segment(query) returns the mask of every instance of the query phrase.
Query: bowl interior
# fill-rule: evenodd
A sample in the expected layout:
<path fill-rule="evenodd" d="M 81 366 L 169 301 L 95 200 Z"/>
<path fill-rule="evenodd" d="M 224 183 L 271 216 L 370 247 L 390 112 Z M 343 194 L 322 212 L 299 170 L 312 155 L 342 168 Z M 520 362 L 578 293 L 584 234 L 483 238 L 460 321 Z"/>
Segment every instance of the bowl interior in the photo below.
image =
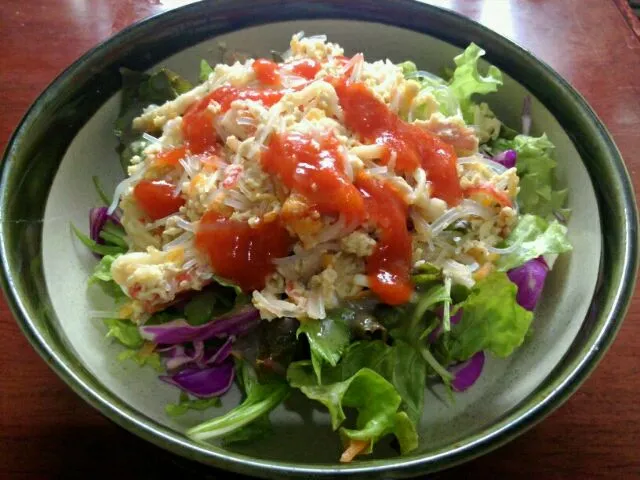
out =
<path fill-rule="evenodd" d="M 190 425 L 235 406 L 240 397 L 236 389 L 224 397 L 223 408 L 194 413 L 175 419 L 165 416 L 164 405 L 179 398 L 176 389 L 157 380 L 158 373 L 150 368 L 140 368 L 132 362 L 120 362 L 116 358 L 121 348 L 107 340 L 101 320 L 94 318 L 96 311 L 111 310 L 110 300 L 97 289 L 87 288 L 86 281 L 96 260 L 73 236 L 69 227 L 70 221 L 85 232 L 88 228 L 88 209 L 99 202 L 92 183 L 92 176 L 97 176 L 109 191 L 122 179 L 111 128 L 119 106 L 119 96 L 115 95 L 100 108 L 79 132 L 68 148 L 53 182 L 46 206 L 43 227 L 43 266 L 48 294 L 55 313 L 50 325 L 66 344 L 74 362 L 79 362 L 98 383 L 153 424 L 162 425 L 180 434 Z M 587 171 L 571 140 L 555 118 L 538 99 L 533 98 L 533 134 L 546 133 L 556 146 L 557 177 L 570 191 L 569 205 L 573 211 L 568 226 L 574 253 L 561 256 L 550 275 L 533 325 L 534 333 L 527 343 L 509 360 L 490 359 L 481 379 L 468 392 L 455 395 L 455 402 L 450 404 L 441 386 L 429 388 L 420 429 L 421 440 L 419 449 L 411 454 L 413 458 L 450 447 L 477 435 L 506 416 L 525 400 L 530 398 L 569 350 L 587 314 L 596 284 L 601 254 L 601 232 L 597 198 Z M 348 54 L 363 52 L 367 60 L 388 58 L 395 62 L 411 59 L 422 69 L 435 72 L 452 65 L 452 58 L 460 52 L 459 48 L 430 36 L 387 25 L 337 20 L 314 20 L 276 23 L 243 29 L 213 38 L 182 51 L 158 63 L 196 81 L 200 58 L 216 64 L 219 60 L 218 42 L 225 42 L 228 48 L 258 56 L 269 56 L 270 49 L 285 50 L 292 34 L 303 29 L 307 35 L 326 33 L 331 41 L 340 43 Z M 226 455 L 233 452 L 270 460 L 300 463 L 335 463 L 340 451 L 338 436 L 330 430 L 327 414 L 295 396 L 272 414 L 277 440 L 252 443 L 241 447 L 207 446 Z M 505 74 L 505 85 L 486 99 L 501 120 L 518 129 L 522 101 L 529 92 L 521 85 Z M 373 457 L 387 457 L 396 454 L 382 441 Z"/>

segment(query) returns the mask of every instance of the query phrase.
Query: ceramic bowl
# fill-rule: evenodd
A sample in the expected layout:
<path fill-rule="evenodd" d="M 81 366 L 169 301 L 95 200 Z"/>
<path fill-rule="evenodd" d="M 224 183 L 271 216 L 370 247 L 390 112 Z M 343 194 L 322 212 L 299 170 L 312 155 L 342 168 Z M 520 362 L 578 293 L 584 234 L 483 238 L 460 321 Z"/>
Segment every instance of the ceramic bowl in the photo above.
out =
<path fill-rule="evenodd" d="M 221 0 L 190 5 L 135 24 L 83 56 L 56 79 L 31 107 L 9 144 L 2 167 L 0 241 L 3 286 L 12 311 L 32 345 L 72 389 L 116 423 L 158 445 L 185 457 L 232 471 L 267 477 L 356 474 L 367 476 L 402 476 L 433 471 L 470 459 L 500 445 L 526 430 L 566 400 L 597 364 L 618 330 L 633 290 L 637 258 L 635 202 L 625 165 L 605 128 L 581 96 L 544 63 L 505 38 L 457 14 L 415 2 L 399 0 L 381 2 L 367 1 Z M 549 278 L 530 340 L 508 361 L 491 360 L 478 383 L 450 404 L 437 388 L 428 391 L 419 449 L 401 458 L 382 444 L 372 456 L 348 465 L 338 465 L 340 445 L 324 413 L 296 400 L 272 414 L 276 432 L 272 440 L 234 448 L 193 443 L 182 432 L 207 414 L 196 413 L 175 420 L 165 416 L 164 405 L 177 399 L 176 389 L 157 380 L 155 371 L 116 361 L 119 347 L 106 341 L 101 323 L 91 319 L 91 310 L 108 309 L 107 299 L 85 286 L 95 260 L 72 236 L 70 222 L 87 230 L 87 209 L 98 201 L 90 178 L 96 174 L 110 188 L 121 179 L 112 127 L 118 108 L 121 66 L 142 70 L 165 66 L 196 81 L 200 58 L 218 61 L 218 41 L 255 56 L 268 56 L 271 49 L 285 50 L 292 34 L 301 30 L 309 34 L 325 33 L 351 53 L 363 52 L 368 59 L 412 60 L 424 70 L 438 71 L 472 40 L 488 51 L 486 59 L 505 73 L 505 86 L 487 100 L 505 123 L 518 126 L 523 97 L 532 95 L 533 134 L 546 133 L 557 147 L 558 179 L 570 189 L 569 205 L 573 212 L 568 226 L 574 251 L 559 258 Z M 237 391 L 225 396 L 223 409 L 230 409 L 240 399 Z"/>

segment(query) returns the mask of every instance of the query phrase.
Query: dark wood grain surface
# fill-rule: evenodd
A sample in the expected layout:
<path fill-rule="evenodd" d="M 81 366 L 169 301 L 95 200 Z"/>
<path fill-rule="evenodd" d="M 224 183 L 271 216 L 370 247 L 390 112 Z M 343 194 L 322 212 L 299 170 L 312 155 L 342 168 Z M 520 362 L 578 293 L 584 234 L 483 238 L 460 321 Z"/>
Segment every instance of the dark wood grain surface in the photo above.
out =
<path fill-rule="evenodd" d="M 107 478 L 200 476 L 202 472 L 124 431 L 98 414 L 61 382 L 25 341 L 4 301 L 0 297 L 0 478 Z M 586 98 L 610 130 L 627 163 L 637 191 L 640 165 L 640 38 L 633 32 L 640 32 L 634 18 L 624 14 L 619 0 L 441 0 L 434 3 L 459 11 L 523 45 L 566 77 Z M 440 478 L 472 477 L 477 478 L 640 478 L 640 298 L 633 303 L 615 343 L 591 377 L 569 401 L 539 425 L 506 446 L 465 465 L 436 476 Z M 0 4 L 0 148 L 4 148 L 11 133 L 32 101 L 61 70 L 90 48 L 136 20 L 188 2 L 177 0 L 3 0 Z M 217 478 L 218 472 L 208 471 L 209 478 Z"/>

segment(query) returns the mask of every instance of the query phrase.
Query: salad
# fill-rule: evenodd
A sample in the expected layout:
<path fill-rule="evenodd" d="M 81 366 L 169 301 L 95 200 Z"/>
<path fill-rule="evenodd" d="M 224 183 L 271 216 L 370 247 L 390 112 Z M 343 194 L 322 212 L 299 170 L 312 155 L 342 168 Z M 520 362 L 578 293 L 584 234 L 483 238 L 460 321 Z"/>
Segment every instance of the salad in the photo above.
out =
<path fill-rule="evenodd" d="M 288 50 L 268 58 L 243 58 L 237 54 L 212 67 L 203 59 L 198 86 L 164 68 L 152 74 L 124 70 L 121 109 L 116 125 L 121 162 L 127 176 L 108 197 L 94 180 L 104 205 L 90 209 L 90 235 L 74 232 L 100 258 L 88 283 L 100 285 L 114 300 L 114 310 L 93 313 L 103 319 L 110 336 L 126 347 L 120 357 L 159 369 L 159 379 L 176 387 L 177 402 L 166 407 L 168 416 L 209 409 L 212 418 L 187 430 L 188 436 L 199 441 L 248 442 L 270 434 L 269 413 L 294 393 L 325 406 L 344 446 L 343 463 L 373 451 L 377 441 L 393 439 L 401 455 L 418 447 L 418 424 L 425 409 L 425 386 L 435 381 L 453 393 L 469 389 L 481 374 L 486 355 L 505 359 L 527 340 L 546 277 L 557 255 L 570 250 L 565 224 L 570 212 L 564 208 L 567 191 L 555 188 L 553 146 L 546 136 L 530 136 L 530 107 L 525 100 L 521 134 L 503 124 L 479 96 L 497 91 L 503 80 L 496 66 L 480 73 L 478 62 L 484 51 L 473 43 L 454 59 L 455 67 L 439 75 L 419 70 L 413 62 L 367 61 L 361 53 L 350 56 L 323 35 L 307 37 L 300 33 L 293 36 Z M 228 413 L 216 415 L 215 406 L 236 381 L 245 399 Z"/>

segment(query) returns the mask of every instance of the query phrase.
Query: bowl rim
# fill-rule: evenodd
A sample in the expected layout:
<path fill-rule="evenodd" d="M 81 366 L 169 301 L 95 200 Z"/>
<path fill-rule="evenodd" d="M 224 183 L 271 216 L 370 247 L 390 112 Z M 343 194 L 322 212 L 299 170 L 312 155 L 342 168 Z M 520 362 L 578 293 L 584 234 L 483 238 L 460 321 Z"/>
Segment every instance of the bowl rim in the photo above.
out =
<path fill-rule="evenodd" d="M 87 402 L 120 426 L 157 445 L 186 457 L 239 473 L 259 475 L 321 475 L 398 473 L 405 474 L 437 470 L 467 461 L 501 446 L 533 426 L 566 401 L 584 381 L 597 365 L 612 342 L 621 325 L 633 294 L 638 266 L 637 206 L 629 174 L 619 152 L 606 128 L 582 96 L 554 70 L 523 47 L 457 12 L 411 0 L 388 0 L 388 9 L 396 7 L 419 9 L 475 28 L 494 41 L 505 45 L 537 66 L 568 95 L 598 134 L 598 141 L 605 150 L 617 180 L 624 207 L 622 222 L 623 239 L 622 272 L 618 287 L 607 299 L 609 304 L 600 326 L 587 340 L 579 358 L 565 367 L 561 375 L 545 387 L 540 399 L 525 401 L 500 421 L 449 448 L 444 448 L 410 459 L 400 457 L 343 465 L 334 465 L 265 460 L 238 453 L 211 450 L 158 423 L 132 408 L 109 398 L 85 380 L 78 368 L 47 342 L 28 312 L 12 278 L 13 270 L 8 254 L 7 235 L 3 220 L 6 203 L 3 195 L 0 213 L 0 281 L 10 309 L 20 328 L 33 347 L 64 382 Z M 141 30 L 151 29 L 165 18 L 198 12 L 206 2 L 197 2 L 159 13 L 136 22 L 86 52 L 56 77 L 31 105 L 9 139 L 1 165 L 0 191 L 5 191 L 13 158 L 20 149 L 19 141 L 36 119 L 43 104 L 72 78 L 90 58 L 103 56 L 115 49 L 123 40 Z M 368 20 L 347 13 L 343 19 L 354 21 L 373 21 L 412 30 L 439 38 L 430 32 L 379 20 Z M 321 0 L 316 3 L 345 8 L 338 0 Z M 279 0 L 277 4 L 290 3 L 294 0 Z M 336 19 L 329 15 L 315 19 Z M 219 4 L 230 3 L 230 0 L 220 0 Z M 249 27 L 244 25 L 230 31 Z M 314 18 L 299 16 L 306 20 Z"/>

